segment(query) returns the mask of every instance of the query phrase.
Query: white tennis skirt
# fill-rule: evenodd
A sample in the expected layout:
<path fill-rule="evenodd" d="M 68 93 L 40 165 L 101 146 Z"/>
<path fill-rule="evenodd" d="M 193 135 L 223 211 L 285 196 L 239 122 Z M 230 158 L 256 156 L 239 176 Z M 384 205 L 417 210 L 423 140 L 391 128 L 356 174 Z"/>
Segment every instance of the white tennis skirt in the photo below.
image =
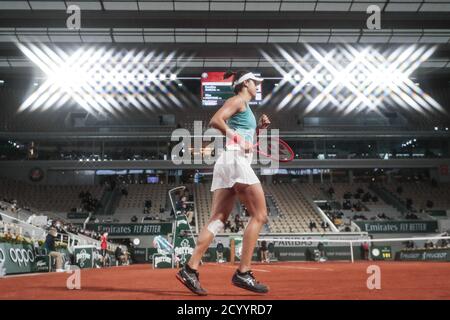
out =
<path fill-rule="evenodd" d="M 235 183 L 240 183 L 249 185 L 259 183 L 261 183 L 251 167 L 253 155 L 252 153 L 245 154 L 238 145 L 233 145 L 227 147 L 218 158 L 214 167 L 211 191 L 224 188 L 229 188 L 233 187 Z"/>

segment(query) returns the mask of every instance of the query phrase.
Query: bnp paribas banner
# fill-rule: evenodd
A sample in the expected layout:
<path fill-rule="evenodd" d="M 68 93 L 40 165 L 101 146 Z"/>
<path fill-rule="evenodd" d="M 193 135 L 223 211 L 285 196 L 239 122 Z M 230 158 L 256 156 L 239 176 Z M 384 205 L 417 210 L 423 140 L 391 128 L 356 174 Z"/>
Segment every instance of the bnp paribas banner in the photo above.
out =
<path fill-rule="evenodd" d="M 186 216 L 184 215 L 178 215 L 176 218 L 176 223 L 174 239 L 174 249 L 176 257 L 180 264 L 183 265 L 188 262 L 190 258 L 193 253 L 195 246 L 195 240 L 194 238 Z"/>
<path fill-rule="evenodd" d="M 437 221 L 429 221 L 414 220 L 410 221 L 354 221 L 361 229 L 361 231 L 372 233 L 434 233 L 438 229 L 438 225 Z"/>
<path fill-rule="evenodd" d="M 48 272 L 49 265 L 47 260 L 43 260 L 35 255 L 34 249 L 32 245 L 15 244 L 5 243 L 0 243 L 0 275 L 17 274 L 21 273 L 40 272 Z"/>
<path fill-rule="evenodd" d="M 101 233 L 107 232 L 111 236 L 127 236 L 150 235 L 166 235 L 172 232 L 172 223 L 159 223 L 137 224 L 123 224 L 104 223 L 100 224 L 91 224 L 87 225 L 87 229 L 92 230 Z"/>

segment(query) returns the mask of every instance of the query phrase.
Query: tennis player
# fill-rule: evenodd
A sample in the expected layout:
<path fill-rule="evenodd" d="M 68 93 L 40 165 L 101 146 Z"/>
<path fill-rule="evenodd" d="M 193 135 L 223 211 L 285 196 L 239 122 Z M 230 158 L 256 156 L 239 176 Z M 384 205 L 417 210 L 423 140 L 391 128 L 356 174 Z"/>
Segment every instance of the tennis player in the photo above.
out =
<path fill-rule="evenodd" d="M 236 196 L 243 202 L 248 211 L 250 218 L 243 235 L 243 247 L 239 266 L 232 278 L 232 284 L 238 287 L 258 293 L 268 293 L 268 287 L 256 280 L 251 270 L 251 259 L 260 232 L 263 226 L 267 221 L 267 213 L 264 193 L 259 180 L 251 167 L 255 132 L 257 125 L 255 117 L 248 103 L 256 96 L 257 87 L 263 80 L 249 71 L 227 72 L 223 79 L 232 78 L 235 96 L 229 98 L 210 120 L 210 126 L 220 130 L 226 137 L 227 141 L 226 148 L 217 160 L 214 167 L 211 191 L 214 192 L 212 204 L 212 215 L 208 223 L 199 234 L 196 247 L 189 261 L 177 274 L 177 278 L 192 292 L 199 295 L 206 295 L 207 291 L 203 289 L 199 281 L 198 269 L 202 257 L 217 234 L 222 231 L 235 203 Z M 258 128 L 263 129 L 268 127 L 270 123 L 268 116 L 264 114 L 259 119 Z"/>

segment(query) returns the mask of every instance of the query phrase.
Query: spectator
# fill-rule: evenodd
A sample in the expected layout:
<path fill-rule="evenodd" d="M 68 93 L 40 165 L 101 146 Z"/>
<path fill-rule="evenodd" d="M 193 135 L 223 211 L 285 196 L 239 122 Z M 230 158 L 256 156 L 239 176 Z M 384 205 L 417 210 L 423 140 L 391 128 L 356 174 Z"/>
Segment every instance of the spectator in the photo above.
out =
<path fill-rule="evenodd" d="M 241 221 L 240 216 L 239 214 L 236 214 L 235 219 L 234 218 L 235 225 L 239 225 L 240 223 L 240 219 Z"/>
<path fill-rule="evenodd" d="M 322 220 L 321 226 L 324 231 L 326 231 L 326 230 L 329 226 L 327 222 L 323 221 Z"/>
<path fill-rule="evenodd" d="M 231 233 L 231 222 L 228 220 L 227 220 L 224 227 L 224 231 L 227 232 L 228 229 Z"/>
<path fill-rule="evenodd" d="M 413 241 L 407 241 L 406 244 L 406 249 L 414 249 L 414 245 L 415 246 Z"/>
<path fill-rule="evenodd" d="M 321 263 L 322 262 L 326 261 L 326 253 L 324 244 L 321 242 L 319 242 L 317 248 L 319 254 L 318 259 Z"/>
<path fill-rule="evenodd" d="M 119 264 L 123 265 L 125 263 L 126 259 L 126 257 L 123 252 L 120 246 L 117 246 L 114 255 L 115 253 L 115 257 Z"/>
<path fill-rule="evenodd" d="M 241 219 L 239 214 L 236 214 L 235 219 L 235 232 L 239 232 L 240 228 L 243 228 L 243 221 Z"/>
<path fill-rule="evenodd" d="M 56 228 L 52 227 L 53 228 L 50 228 L 49 232 L 46 237 L 45 244 L 45 248 L 47 251 L 49 256 L 56 259 L 56 272 L 63 272 L 65 271 L 61 268 L 63 267 L 63 263 L 62 254 L 55 249 L 55 239 L 57 236 L 57 232 Z"/>
<path fill-rule="evenodd" d="M 224 262 L 223 255 L 224 251 L 224 247 L 221 241 L 222 240 L 218 240 L 218 243 L 216 247 L 216 251 L 217 261 L 218 263 L 222 263 Z"/>
<path fill-rule="evenodd" d="M 240 220 L 239 229 L 243 229 L 241 230 L 245 229 L 244 222 L 243 220 Z"/>
<path fill-rule="evenodd" d="M 313 230 L 315 227 L 315 223 L 311 220 L 310 219 L 309 226 L 310 232 L 313 232 Z"/>
<path fill-rule="evenodd" d="M 369 243 L 367 242 L 363 242 L 361 245 L 361 247 L 364 261 L 365 260 L 369 260 Z"/>
<path fill-rule="evenodd" d="M 261 242 L 261 246 L 259 249 L 259 254 L 261 258 L 261 262 L 263 263 L 265 262 L 269 263 L 269 250 L 267 246 L 267 242 L 264 240 L 262 241 Z"/>
<path fill-rule="evenodd" d="M 193 223 L 194 219 L 194 212 L 192 210 L 188 210 L 186 213 L 186 215 L 189 225 L 196 225 Z"/>
<path fill-rule="evenodd" d="M 352 208 L 350 200 L 345 200 L 347 201 L 344 201 L 342 205 L 344 210 L 350 210 Z"/>
<path fill-rule="evenodd" d="M 245 217 L 249 217 L 250 215 L 246 207 L 244 206 L 246 205 L 242 205 L 242 209 Z"/>
<path fill-rule="evenodd" d="M 101 251 L 102 257 L 103 267 L 106 267 L 106 260 L 107 248 L 108 246 L 107 241 L 108 233 L 105 232 L 101 237 Z"/>
<path fill-rule="evenodd" d="M 184 202 L 182 202 L 181 213 L 182 214 L 186 214 L 188 209 L 187 206 L 188 205 Z"/>

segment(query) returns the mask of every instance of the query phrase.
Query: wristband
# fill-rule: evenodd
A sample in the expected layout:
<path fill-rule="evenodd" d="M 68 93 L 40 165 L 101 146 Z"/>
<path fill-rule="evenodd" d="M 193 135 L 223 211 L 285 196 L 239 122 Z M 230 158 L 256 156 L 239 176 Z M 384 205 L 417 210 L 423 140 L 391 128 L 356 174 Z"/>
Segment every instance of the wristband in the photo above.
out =
<path fill-rule="evenodd" d="M 240 143 L 242 139 L 240 135 L 236 133 L 235 133 L 232 138 L 232 141 L 237 144 L 241 144 Z"/>
<path fill-rule="evenodd" d="M 233 133 L 233 135 L 229 138 L 227 142 L 227 146 L 230 145 L 236 144 L 241 145 L 242 143 L 242 137 L 237 133 Z"/>

